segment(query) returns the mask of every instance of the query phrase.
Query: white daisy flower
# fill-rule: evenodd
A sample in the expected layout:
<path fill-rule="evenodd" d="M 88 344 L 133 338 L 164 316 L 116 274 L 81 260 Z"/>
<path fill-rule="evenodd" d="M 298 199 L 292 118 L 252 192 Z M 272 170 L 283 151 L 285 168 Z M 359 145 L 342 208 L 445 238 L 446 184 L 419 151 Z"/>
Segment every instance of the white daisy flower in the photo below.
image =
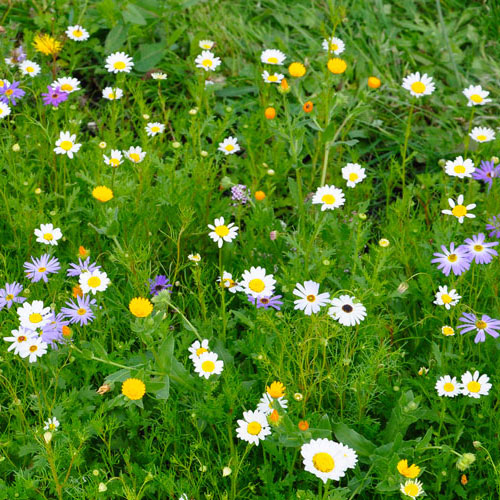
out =
<path fill-rule="evenodd" d="M 199 253 L 195 253 L 197 254 L 189 254 L 188 257 L 189 260 L 195 263 L 195 265 L 199 265 L 197 264 L 201 261 L 201 257 Z"/>
<path fill-rule="evenodd" d="M 445 336 L 453 336 L 455 335 L 455 331 L 454 330 L 451 326 L 446 325 L 441 328 L 441 333 Z"/>
<path fill-rule="evenodd" d="M 258 446 L 261 440 L 265 440 L 266 436 L 271 435 L 271 430 L 265 414 L 259 411 L 247 411 L 243 413 L 243 419 L 238 420 L 237 435 L 238 438 L 247 442 L 252 443 Z"/>
<path fill-rule="evenodd" d="M 123 94 L 123 90 L 119 88 L 105 87 L 102 92 L 102 96 L 104 99 L 111 100 L 117 100 L 122 98 Z"/>
<path fill-rule="evenodd" d="M 481 105 L 481 106 L 492 101 L 487 98 L 489 92 L 482 89 L 480 85 L 475 86 L 471 85 L 463 90 L 463 94 L 467 97 L 468 101 L 467 105 L 468 107 Z"/>
<path fill-rule="evenodd" d="M 345 43 L 340 39 L 336 37 L 332 37 L 327 39 L 323 40 L 322 47 L 324 50 L 334 54 L 337 55 L 341 54 L 345 49 Z"/>
<path fill-rule="evenodd" d="M 166 73 L 160 72 L 153 72 L 152 74 L 151 72 L 151 77 L 155 80 L 166 80 L 168 76 L 167 75 Z"/>
<path fill-rule="evenodd" d="M 210 50 L 214 47 L 215 43 L 214 41 L 208 40 L 200 40 L 198 44 L 198 46 L 202 49 L 206 50 Z"/>
<path fill-rule="evenodd" d="M 78 152 L 81 147 L 81 144 L 76 143 L 76 135 L 69 132 L 60 132 L 60 137 L 56 142 L 56 146 L 53 151 L 57 154 L 65 154 L 71 159 L 73 158 L 74 154 Z"/>
<path fill-rule="evenodd" d="M 161 123 L 157 122 L 151 122 L 150 124 L 149 122 L 145 128 L 147 135 L 151 137 L 155 136 L 158 134 L 163 133 L 165 129 L 165 125 Z"/>
<path fill-rule="evenodd" d="M 232 293 L 234 293 L 239 292 L 243 290 L 241 286 L 235 281 L 233 279 L 232 274 L 226 271 L 223 271 L 223 284 L 224 288 L 228 290 Z M 218 283 L 222 282 L 221 281 L 220 276 L 217 280 Z"/>
<path fill-rule="evenodd" d="M 204 50 L 201 54 L 196 57 L 195 62 L 196 67 L 203 69 L 206 71 L 214 71 L 221 64 L 221 60 L 219 57 L 215 57 L 213 53 L 208 50 Z"/>
<path fill-rule="evenodd" d="M 38 328 L 42 328 L 51 321 L 51 311 L 50 307 L 44 307 L 43 301 L 36 300 L 31 303 L 25 301 L 22 306 L 17 309 L 17 313 L 22 327 L 29 330 L 34 331 Z"/>
<path fill-rule="evenodd" d="M 202 341 L 196 340 L 188 349 L 190 353 L 189 357 L 193 362 L 197 359 L 204 353 L 209 352 L 209 343 L 208 339 L 203 339 Z"/>
<path fill-rule="evenodd" d="M 20 69 L 23 75 L 28 75 L 31 77 L 33 77 L 39 74 L 41 70 L 41 67 L 35 62 L 28 60 L 24 60 L 19 66 Z"/>
<path fill-rule="evenodd" d="M 462 387 L 460 383 L 458 383 L 456 377 L 450 377 L 448 374 L 439 378 L 435 384 L 435 388 L 437 392 L 439 397 L 454 397 L 462 393 Z"/>
<path fill-rule="evenodd" d="M 469 371 L 462 375 L 461 379 L 462 383 L 462 394 L 473 398 L 478 399 L 482 396 L 488 395 L 492 385 L 489 381 L 489 377 L 485 374 L 480 376 L 477 370 L 473 374 Z"/>
<path fill-rule="evenodd" d="M 410 92 L 410 94 L 416 97 L 420 97 L 424 95 L 429 95 L 434 92 L 435 88 L 432 77 L 430 77 L 426 74 L 423 74 L 421 77 L 419 72 L 411 74 L 403 79 L 402 87 Z"/>
<path fill-rule="evenodd" d="M 223 140 L 223 142 L 219 143 L 219 145 L 218 150 L 223 152 L 226 155 L 233 154 L 237 153 L 241 149 L 237 141 L 237 138 L 231 136 Z"/>
<path fill-rule="evenodd" d="M 56 417 L 50 417 L 44 424 L 44 430 L 54 431 L 60 426 L 60 422 L 58 421 Z"/>
<path fill-rule="evenodd" d="M 11 108 L 6 104 L 2 102 L 0 102 L 0 119 L 1 119 L 11 114 Z"/>
<path fill-rule="evenodd" d="M 128 159 L 134 163 L 139 163 L 143 161 L 146 155 L 146 152 L 143 152 L 141 147 L 140 146 L 136 146 L 136 147 L 131 146 L 128 151 L 123 151 L 123 152 Z"/>
<path fill-rule="evenodd" d="M 117 73 L 124 72 L 129 73 L 134 65 L 132 58 L 123 52 L 114 52 L 106 58 L 105 70 L 106 69 L 111 73 Z"/>
<path fill-rule="evenodd" d="M 34 336 L 33 331 L 20 326 L 17 330 L 15 329 L 11 330 L 12 336 L 8 337 L 4 337 L 4 341 L 11 342 L 11 344 L 6 351 L 14 351 L 13 354 L 18 355 L 22 345 L 22 344 Z"/>
<path fill-rule="evenodd" d="M 22 343 L 21 346 L 22 346 L 19 352 L 20 357 L 24 358 L 28 357 L 30 363 L 36 362 L 38 358 L 43 356 L 47 352 L 48 344 L 42 341 L 41 337 L 33 337 L 27 341 Z"/>
<path fill-rule="evenodd" d="M 266 49 L 261 54 L 261 62 L 263 63 L 275 65 L 281 65 L 285 62 L 286 57 L 284 53 L 278 50 L 274 49 Z"/>
<path fill-rule="evenodd" d="M 424 492 L 422 484 L 418 479 L 408 479 L 405 483 L 400 485 L 400 490 L 403 494 L 412 498 L 416 498 L 419 496 L 424 495 Z"/>
<path fill-rule="evenodd" d="M 69 94 L 76 91 L 80 90 L 80 82 L 78 79 L 71 77 L 60 77 L 51 84 L 51 88 L 55 89 L 59 87 L 61 91 L 65 92 Z"/>
<path fill-rule="evenodd" d="M 280 84 L 284 77 L 284 75 L 279 73 L 270 74 L 267 70 L 263 71 L 262 76 L 263 80 L 267 83 L 273 83 Z"/>
<path fill-rule="evenodd" d="M 357 453 L 351 448 L 341 443 L 339 443 L 339 447 L 340 447 L 343 454 L 343 456 L 346 462 L 347 467 L 350 468 L 354 469 L 355 468 L 358 461 Z"/>
<path fill-rule="evenodd" d="M 325 438 L 320 439 L 314 439 L 309 442 L 302 445 L 301 449 L 301 453 L 305 470 L 313 474 L 325 483 L 330 479 L 338 481 L 344 476 L 352 461 L 348 461 L 344 455 L 345 453 L 343 447 L 338 443 Z"/>
<path fill-rule="evenodd" d="M 436 292 L 435 297 L 435 301 L 432 302 L 437 305 L 444 305 L 446 309 L 450 309 L 451 307 L 456 305 L 462 297 L 458 295 L 455 289 L 448 290 L 447 286 L 439 286 L 438 292 Z"/>
<path fill-rule="evenodd" d="M 257 406 L 257 410 L 267 416 L 271 414 L 274 409 L 287 409 L 287 405 L 288 401 L 282 396 L 278 398 L 273 399 L 266 391 L 261 398 Z M 278 401 L 279 404 L 274 403 Z"/>
<path fill-rule="evenodd" d="M 225 222 L 224 217 L 220 217 L 219 219 L 215 218 L 214 225 L 209 224 L 208 227 L 212 230 L 208 235 L 213 241 L 217 243 L 219 248 L 222 247 L 224 242 L 230 243 L 234 239 L 237 237 L 238 230 L 239 228 L 232 223 L 226 225 Z"/>
<path fill-rule="evenodd" d="M 333 186 L 326 185 L 318 188 L 312 199 L 312 204 L 322 204 L 321 210 L 332 210 L 341 206 L 345 203 L 345 198 L 342 190 Z"/>
<path fill-rule="evenodd" d="M 473 214 L 469 213 L 469 211 L 475 208 L 476 204 L 463 205 L 464 200 L 464 196 L 462 194 L 457 197 L 457 202 L 450 198 L 448 200 L 451 210 L 448 209 L 442 210 L 442 214 L 452 215 L 457 218 L 459 223 L 463 223 L 464 218 L 473 218 L 477 217 Z"/>
<path fill-rule="evenodd" d="M 471 175 L 475 170 L 474 162 L 470 159 L 465 159 L 461 156 L 459 156 L 452 161 L 450 160 L 446 161 L 445 167 L 445 171 L 448 175 L 460 178 L 471 177 Z"/>
<path fill-rule="evenodd" d="M 120 150 L 111 150 L 111 152 L 110 157 L 107 156 L 103 154 L 104 162 L 108 165 L 112 166 L 113 167 L 118 167 L 123 161 L 122 157 L 123 158 L 122 154 Z"/>
<path fill-rule="evenodd" d="M 10 82 L 6 79 L 0 79 L 0 88 L 2 88 L 7 85 L 10 85 Z"/>
<path fill-rule="evenodd" d="M 84 41 L 88 39 L 90 35 L 89 35 L 88 31 L 81 26 L 80 25 L 76 25 L 74 26 L 69 26 L 65 32 L 68 37 L 69 38 L 74 41 Z"/>
<path fill-rule="evenodd" d="M 206 379 L 213 375 L 218 375 L 222 373 L 224 364 L 223 361 L 218 359 L 218 355 L 213 352 L 203 352 L 201 355 L 193 360 L 195 372 L 199 374 L 200 377 L 204 377 Z"/>
<path fill-rule="evenodd" d="M 366 316 L 366 309 L 363 304 L 359 302 L 355 302 L 355 296 L 342 295 L 337 298 L 333 298 L 331 301 L 332 306 L 328 309 L 328 314 L 334 319 L 344 326 L 354 326 L 364 320 Z"/>
<path fill-rule="evenodd" d="M 296 296 L 300 298 L 294 301 L 295 306 L 294 309 L 303 310 L 305 315 L 310 315 L 319 312 L 321 308 L 329 302 L 329 293 L 318 294 L 319 290 L 320 284 L 313 281 L 305 281 L 303 285 L 301 283 L 297 283 L 293 293 Z"/>
<path fill-rule="evenodd" d="M 489 142 L 495 140 L 495 132 L 493 129 L 486 127 L 474 127 L 469 135 L 474 141 L 481 143 Z"/>
<path fill-rule="evenodd" d="M 41 224 L 40 228 L 35 229 L 34 233 L 36 237 L 36 242 L 43 243 L 43 244 L 56 246 L 58 245 L 57 241 L 63 237 L 62 233 L 60 229 L 55 227 L 50 223 L 48 224 Z"/>
<path fill-rule="evenodd" d="M 87 271 L 80 274 L 79 279 L 79 284 L 84 295 L 90 292 L 94 295 L 99 292 L 105 291 L 110 283 L 111 282 L 106 273 L 96 269 L 91 272 Z"/>
<path fill-rule="evenodd" d="M 276 282 L 272 274 L 266 275 L 266 272 L 265 268 L 252 266 L 250 270 L 246 270 L 243 272 L 240 284 L 246 294 L 255 298 L 268 297 L 272 295 L 274 291 Z"/>
<path fill-rule="evenodd" d="M 344 167 L 342 169 L 342 176 L 347 182 L 347 187 L 354 188 L 357 183 L 359 183 L 366 178 L 365 169 L 360 166 L 359 164 L 355 163 L 349 163 Z"/>

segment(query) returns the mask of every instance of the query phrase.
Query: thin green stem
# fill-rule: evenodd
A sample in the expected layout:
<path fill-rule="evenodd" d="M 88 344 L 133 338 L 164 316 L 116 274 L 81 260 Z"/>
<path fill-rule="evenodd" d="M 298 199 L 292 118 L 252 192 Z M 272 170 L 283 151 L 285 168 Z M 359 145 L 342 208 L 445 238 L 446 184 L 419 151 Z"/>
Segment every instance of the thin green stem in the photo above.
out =
<path fill-rule="evenodd" d="M 414 103 L 413 101 L 410 107 L 406 128 L 405 136 L 402 154 L 402 160 L 401 164 L 402 170 L 402 183 L 403 191 L 405 188 L 405 182 L 406 174 L 405 176 L 406 168 L 405 170 L 408 144 L 409 137 L 411 132 L 411 125 L 414 109 Z"/>

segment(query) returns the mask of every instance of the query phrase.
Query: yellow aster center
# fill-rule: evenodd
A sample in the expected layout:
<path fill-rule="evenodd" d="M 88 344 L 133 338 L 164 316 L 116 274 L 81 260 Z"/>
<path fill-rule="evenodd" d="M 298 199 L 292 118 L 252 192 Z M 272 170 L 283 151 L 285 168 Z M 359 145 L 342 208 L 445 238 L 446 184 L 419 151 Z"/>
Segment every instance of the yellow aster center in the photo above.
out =
<path fill-rule="evenodd" d="M 452 392 L 453 391 L 455 387 L 452 383 L 448 382 L 443 385 L 443 387 L 444 391 L 448 392 Z"/>
<path fill-rule="evenodd" d="M 44 267 L 40 267 L 39 269 L 38 267 L 38 272 L 42 273 L 46 271 L 46 268 Z"/>
<path fill-rule="evenodd" d="M 236 148 L 231 144 L 229 144 L 225 146 L 225 150 L 230 152 L 231 151 L 232 151 Z"/>
<path fill-rule="evenodd" d="M 419 94 L 423 93 L 426 89 L 425 85 L 422 82 L 418 81 L 411 84 L 411 89 L 414 93 Z"/>
<path fill-rule="evenodd" d="M 467 210 L 465 206 L 463 205 L 456 205 L 453 209 L 451 214 L 457 217 L 463 217 L 467 214 Z"/>
<path fill-rule="evenodd" d="M 223 237 L 228 235 L 229 234 L 229 230 L 227 226 L 225 225 L 220 225 L 222 226 L 218 226 L 215 228 L 215 232 L 218 236 Z"/>
<path fill-rule="evenodd" d="M 470 96 L 470 100 L 474 102 L 475 103 L 480 103 L 484 100 L 483 99 L 480 95 L 476 94 L 474 94 Z"/>
<path fill-rule="evenodd" d="M 81 316 L 85 314 L 87 312 L 86 309 L 82 308 L 80 308 L 77 310 L 77 314 Z"/>
<path fill-rule="evenodd" d="M 14 91 L 11 89 L 9 89 L 5 91 L 5 94 L 8 96 L 12 95 Z"/>
<path fill-rule="evenodd" d="M 67 83 L 66 83 L 61 86 L 61 90 L 65 91 L 69 91 L 73 90 L 73 86 Z"/>
<path fill-rule="evenodd" d="M 479 252 L 483 251 L 484 247 L 482 245 L 478 244 L 476 245 L 474 245 L 473 249 L 475 250 L 473 251 Z"/>
<path fill-rule="evenodd" d="M 109 161 L 109 162 L 112 166 L 116 166 L 115 167 L 119 165 L 120 160 L 116 158 L 111 158 Z"/>
<path fill-rule="evenodd" d="M 32 323 L 40 323 L 43 319 L 42 315 L 38 313 L 33 313 L 29 315 L 29 321 Z"/>
<path fill-rule="evenodd" d="M 470 392 L 474 393 L 478 393 L 479 392 L 481 388 L 481 384 L 475 381 L 472 381 L 467 384 L 467 388 Z"/>
<path fill-rule="evenodd" d="M 263 280 L 257 278 L 251 280 L 248 285 L 251 290 L 257 293 L 258 293 L 262 292 L 265 288 L 265 284 Z"/>
<path fill-rule="evenodd" d="M 202 61 L 202 65 L 205 67 L 211 67 L 213 63 L 214 62 L 210 59 L 206 59 Z"/>
<path fill-rule="evenodd" d="M 130 159 L 134 161 L 135 162 L 139 162 L 140 160 L 140 155 L 137 153 L 130 153 L 129 155 Z"/>
<path fill-rule="evenodd" d="M 455 254 L 450 254 L 450 256 L 449 254 L 447 258 L 448 260 L 448 261 L 452 262 L 456 262 L 457 260 L 457 255 Z"/>
<path fill-rule="evenodd" d="M 337 49 L 339 48 L 338 45 L 336 43 L 332 43 L 330 46 L 330 50 L 333 51 L 339 50 Z"/>
<path fill-rule="evenodd" d="M 404 493 L 409 496 L 414 497 L 419 493 L 419 487 L 414 483 L 410 483 L 404 486 Z"/>
<path fill-rule="evenodd" d="M 23 342 L 27 340 L 27 337 L 22 335 L 18 337 L 17 340 L 19 343 Z"/>
<path fill-rule="evenodd" d="M 26 66 L 26 71 L 29 72 L 34 72 L 34 68 L 32 66 L 28 66 L 27 68 Z"/>
<path fill-rule="evenodd" d="M 209 373 L 213 372 L 215 368 L 215 364 L 213 361 L 207 360 L 201 364 L 202 371 Z"/>
<path fill-rule="evenodd" d="M 443 303 L 446 304 L 447 304 L 451 303 L 453 299 L 452 298 L 451 296 L 447 294 L 443 294 L 441 298 Z"/>
<path fill-rule="evenodd" d="M 349 176 L 349 181 L 352 181 L 353 182 L 357 180 L 359 176 L 357 175 L 359 174 L 354 173 L 350 173 Z"/>
<path fill-rule="evenodd" d="M 77 29 L 73 31 L 73 35 L 76 37 L 80 37 L 84 34 L 83 33 L 80 29 Z"/>
<path fill-rule="evenodd" d="M 51 233 L 48 233 L 44 234 L 43 238 L 47 241 L 49 241 L 53 240 L 53 235 Z"/>
<path fill-rule="evenodd" d="M 158 132 L 160 131 L 160 127 L 156 126 L 152 126 L 151 129 L 152 132 Z"/>
<path fill-rule="evenodd" d="M 9 294 L 5 296 L 5 300 L 8 301 L 9 301 L 13 300 L 14 296 L 13 294 Z"/>
<path fill-rule="evenodd" d="M 321 199 L 322 202 L 329 205 L 333 204 L 335 201 L 335 197 L 331 194 L 325 194 Z"/>
<path fill-rule="evenodd" d="M 30 345 L 29 351 L 32 352 L 36 352 L 38 350 L 38 346 L 36 345 L 32 345 L 31 347 Z"/>
<path fill-rule="evenodd" d="M 482 134 L 481 134 L 476 137 L 476 139 L 479 141 L 485 141 L 487 139 L 486 135 Z"/>
<path fill-rule="evenodd" d="M 66 151 L 68 151 L 73 147 L 73 143 L 70 141 L 65 140 L 60 143 L 60 148 Z"/>
<path fill-rule="evenodd" d="M 199 356 L 203 353 L 209 351 L 206 348 L 202 347 L 201 347 L 196 350 L 196 355 Z"/>
<path fill-rule="evenodd" d="M 475 325 L 476 327 L 481 330 L 487 328 L 487 323 L 485 321 L 479 320 L 475 323 Z"/>
<path fill-rule="evenodd" d="M 89 287 L 94 288 L 98 287 L 101 283 L 101 279 L 100 278 L 96 276 L 93 276 L 89 278 L 87 283 Z"/>
<path fill-rule="evenodd" d="M 278 78 L 276 75 L 269 75 L 268 77 L 268 81 L 271 82 L 277 82 Z"/>
<path fill-rule="evenodd" d="M 247 427 L 247 432 L 252 435 L 257 435 L 261 432 L 262 428 L 261 424 L 255 421 L 251 422 L 250 422 Z"/>
<path fill-rule="evenodd" d="M 316 299 L 315 295 L 309 294 L 311 295 L 308 295 L 306 299 L 307 299 L 307 301 L 312 303 L 312 301 L 313 303 Z"/>
<path fill-rule="evenodd" d="M 118 70 L 121 70 L 125 69 L 126 65 L 127 64 L 123 61 L 118 61 L 114 63 L 114 68 Z"/>
<path fill-rule="evenodd" d="M 466 169 L 464 165 L 456 165 L 454 168 L 454 172 L 458 174 L 461 174 L 465 173 Z"/>
<path fill-rule="evenodd" d="M 443 327 L 442 332 L 445 336 L 447 336 L 454 335 L 454 331 L 453 328 L 449 327 Z"/>
<path fill-rule="evenodd" d="M 267 62 L 272 64 L 276 64 L 278 63 L 278 59 L 275 57 L 269 57 L 267 61 Z"/>
<path fill-rule="evenodd" d="M 332 471 L 335 467 L 335 463 L 333 459 L 329 453 L 321 452 L 314 455 L 312 460 L 315 468 L 321 472 L 327 473 Z"/>

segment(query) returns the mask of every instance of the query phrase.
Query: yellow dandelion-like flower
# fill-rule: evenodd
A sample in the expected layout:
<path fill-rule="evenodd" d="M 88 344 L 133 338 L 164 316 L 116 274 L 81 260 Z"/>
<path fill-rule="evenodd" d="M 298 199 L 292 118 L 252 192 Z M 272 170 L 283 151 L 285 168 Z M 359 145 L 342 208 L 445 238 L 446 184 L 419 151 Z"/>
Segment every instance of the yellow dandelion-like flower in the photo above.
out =
<path fill-rule="evenodd" d="M 291 63 L 288 69 L 291 76 L 294 77 L 301 77 L 305 75 L 306 73 L 306 69 L 304 65 L 302 63 L 298 62 L 295 62 Z"/>
<path fill-rule="evenodd" d="M 54 38 L 49 35 L 45 34 L 37 34 L 34 39 L 33 45 L 37 51 L 42 53 L 46 55 L 54 55 L 60 52 L 62 48 L 62 43 L 58 41 Z"/>
<path fill-rule="evenodd" d="M 266 387 L 266 390 L 269 395 L 270 396 L 275 399 L 279 398 L 283 396 L 285 392 L 285 388 L 283 384 L 279 381 L 275 381 L 270 384 L 272 385 Z"/>
<path fill-rule="evenodd" d="M 397 465 L 397 468 L 400 474 L 408 478 L 413 479 L 417 477 L 420 473 L 420 469 L 417 465 L 413 464 L 410 466 L 408 466 L 408 461 L 406 459 L 400 460 Z"/>
<path fill-rule="evenodd" d="M 113 191 L 109 188 L 105 186 L 97 186 L 97 187 L 93 189 L 92 194 L 94 198 L 101 202 L 105 202 L 110 201 L 113 197 Z"/>
<path fill-rule="evenodd" d="M 341 74 L 345 72 L 347 68 L 347 64 L 343 59 L 339 58 L 333 58 L 328 61 L 327 67 L 328 65 L 328 70 L 334 74 Z"/>
<path fill-rule="evenodd" d="M 136 297 L 131 300 L 129 304 L 129 309 L 132 314 L 137 317 L 146 317 L 150 315 L 153 310 L 153 304 L 148 300 L 150 299 L 140 297 Z"/>
<path fill-rule="evenodd" d="M 122 394 L 128 398 L 132 400 L 140 400 L 144 395 L 146 391 L 146 387 L 143 381 L 135 378 L 129 378 L 123 382 L 122 387 Z"/>

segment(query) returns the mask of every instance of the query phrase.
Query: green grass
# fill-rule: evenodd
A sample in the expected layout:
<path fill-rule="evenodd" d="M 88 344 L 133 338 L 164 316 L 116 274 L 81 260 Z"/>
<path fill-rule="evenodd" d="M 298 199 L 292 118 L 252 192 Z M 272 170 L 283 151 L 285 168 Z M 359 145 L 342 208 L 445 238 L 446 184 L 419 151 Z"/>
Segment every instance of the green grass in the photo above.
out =
<path fill-rule="evenodd" d="M 430 499 L 496 499 L 500 494 L 498 339 L 474 345 L 474 333 L 444 337 L 440 327 L 457 324 L 462 311 L 499 318 L 497 256 L 490 265 L 476 265 L 459 277 L 445 276 L 431 263 L 433 253 L 483 231 L 488 218 L 500 212 L 500 180 L 489 191 L 478 181 L 445 175 L 440 160 L 464 154 L 471 113 L 461 90 L 480 83 L 494 101 L 483 107 L 475 107 L 473 126 L 497 127 L 499 113 L 499 8 L 495 2 L 441 1 L 442 21 L 435 1 L 14 1 L 0 6 L 2 60 L 22 42 L 30 58 L 43 66 L 40 75 L 31 79 L 2 63 L 0 78 L 19 81 L 26 94 L 0 123 L 0 286 L 18 280 L 29 302 L 41 299 L 58 312 L 71 297 L 78 278 L 66 278 L 66 267 L 77 260 L 79 246 L 87 248 L 113 284 L 97 296 L 96 320 L 85 327 L 72 326 L 72 340 L 32 364 L 8 351 L 4 341 L 0 352 L 0 499 L 397 499 L 402 478 L 395 466 L 403 458 L 423 469 L 419 477 Z M 355 295 L 368 310 L 359 327 L 344 327 L 329 317 L 326 308 L 311 317 L 293 309 L 295 283 L 312 280 L 321 284 L 320 292 Z M 329 438 L 353 447 L 360 458 L 356 468 L 326 488 L 303 467 L 300 446 L 313 438 Z M 281 421 L 261 445 L 249 447 L 235 436 L 243 411 L 254 410 L 267 385 L 277 379 L 285 385 L 288 410 L 280 410 Z M 216 284 L 222 268 L 237 278 L 252 266 L 264 266 L 276 279 L 276 293 L 283 295 L 282 311 L 256 309 L 243 293 L 231 294 Z M 64 238 L 51 250 L 63 269 L 46 283 L 29 283 L 22 265 L 48 249 L 36 242 L 33 231 L 45 222 L 61 228 Z M 438 398 L 434 385 L 443 374 L 459 377 L 468 370 L 490 375 L 491 393 L 480 398 Z M 68 25 L 82 23 L 92 38 L 82 43 L 66 41 L 54 68 L 51 57 L 35 52 L 31 41 L 39 31 L 62 38 Z M 211 348 L 224 361 L 224 372 L 205 381 L 195 373 L 187 350 L 196 339 L 209 339 Z M 260 53 L 265 47 L 281 49 L 288 57 L 281 70 L 292 90 L 285 95 L 261 80 Z M 149 297 L 148 279 L 164 273 L 174 285 L 171 295 L 154 300 L 154 313 L 146 319 L 134 318 L 127 307 L 133 297 Z M 52 72 L 80 79 L 82 88 L 56 109 L 43 106 L 40 94 L 52 82 Z M 327 69 L 322 39 L 334 33 L 346 43 L 347 72 L 332 76 Z M 206 74 L 195 67 L 199 39 L 216 40 L 215 53 L 223 64 L 210 75 L 217 83 L 203 88 Z M 343 188 L 346 205 L 330 212 L 310 203 L 325 174 L 327 183 Z M 414 101 L 400 85 L 404 76 L 417 70 L 434 78 L 437 91 Z M 219 252 L 206 226 L 222 215 L 239 227 L 238 237 Z M 104 164 L 101 154 L 138 145 L 148 154 L 141 164 L 134 165 L 126 159 L 116 170 Z M 441 213 L 449 199 L 464 194 L 476 217 L 461 223 Z M 134 57 L 134 71 L 113 76 L 104 69 L 104 58 L 115 50 Z M 61 131 L 72 131 L 83 146 L 72 160 L 52 152 Z M 120 394 L 121 382 L 130 376 L 146 382 L 146 396 L 135 404 Z M 369 176 L 354 189 L 347 188 L 340 169 L 348 162 L 360 162 Z M 439 284 L 455 288 L 463 299 L 449 311 L 432 303 Z M 498 154 L 499 139 L 482 145 L 471 141 L 467 155 L 477 164 Z M 5 338 L 19 325 L 15 307 L 0 311 L 0 325 Z M 253 193 L 247 205 L 232 205 L 230 186 L 244 183 Z M 243 152 L 226 157 L 216 149 L 225 137 L 237 137 Z M 90 195 L 97 184 L 112 187 L 115 198 L 102 204 Z M 111 102 L 100 98 L 103 87 L 116 85 L 125 91 L 123 99 Z M 308 74 L 299 80 L 287 76 L 290 61 L 304 61 Z M 47 444 L 42 426 L 53 415 L 62 423 Z M 167 124 L 165 133 L 152 138 L 143 129 L 150 120 Z M 461 454 L 474 452 L 476 461 L 463 471 L 456 468 Z M 402 169 L 405 134 L 411 102 L 415 106 Z M 370 75 L 379 76 L 383 86 L 374 91 L 365 84 Z M 148 78 L 152 68 L 168 72 L 166 81 Z M 265 120 L 265 107 L 276 107 L 276 119 Z M 314 102 L 312 114 L 301 110 L 305 100 Z M 102 396 L 95 391 L 106 382 L 112 389 Z M 202 255 L 196 266 L 187 257 L 194 252 Z M 267 198 L 258 202 L 253 194 L 259 189 Z M 391 241 L 387 249 L 378 245 L 381 237 Z M 298 428 L 300 420 L 309 422 L 307 431 Z"/>

